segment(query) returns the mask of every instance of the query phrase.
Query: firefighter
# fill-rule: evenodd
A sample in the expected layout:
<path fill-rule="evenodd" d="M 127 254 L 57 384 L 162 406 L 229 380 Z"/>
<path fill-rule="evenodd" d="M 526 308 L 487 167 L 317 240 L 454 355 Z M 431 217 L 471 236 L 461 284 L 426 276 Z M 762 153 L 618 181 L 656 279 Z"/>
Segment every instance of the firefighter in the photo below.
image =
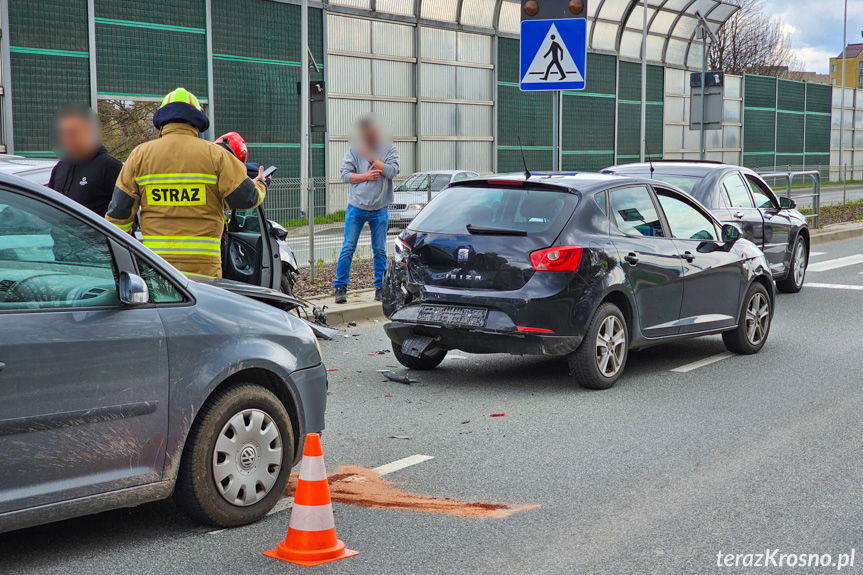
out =
<path fill-rule="evenodd" d="M 261 164 L 253 162 L 249 162 L 249 156 L 248 147 L 244 139 L 238 132 L 230 132 L 221 136 L 215 140 L 216 143 L 237 157 L 246 167 L 250 178 L 255 178 L 262 168 Z M 265 182 L 269 187 L 271 178 L 267 178 Z"/>
<path fill-rule="evenodd" d="M 231 209 L 249 209 L 259 206 L 266 196 L 267 188 L 260 170 L 256 179 L 249 178 L 244 164 L 222 147 L 200 138 L 199 133 L 208 130 L 209 121 L 196 97 L 182 87 L 166 95 L 152 121 L 159 133 L 159 139 L 139 145 L 133 150 L 118 177 L 106 219 L 130 234 L 140 206 L 140 225 L 144 244 L 183 272 L 218 277 L 222 276 L 221 239 L 224 230 L 224 205 Z"/>

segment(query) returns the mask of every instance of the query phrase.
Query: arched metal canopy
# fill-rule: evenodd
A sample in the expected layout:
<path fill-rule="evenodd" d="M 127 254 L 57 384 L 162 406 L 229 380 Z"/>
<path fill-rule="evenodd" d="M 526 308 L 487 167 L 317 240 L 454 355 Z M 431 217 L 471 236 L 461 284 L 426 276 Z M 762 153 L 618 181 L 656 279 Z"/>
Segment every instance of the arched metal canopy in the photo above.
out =
<path fill-rule="evenodd" d="M 701 43 L 695 39 L 698 12 L 705 18 L 714 33 L 741 7 L 731 0 L 648 0 L 648 28 L 647 59 L 653 62 L 676 67 L 699 68 L 701 63 Z M 325 0 L 324 4 L 330 7 L 368 11 L 385 15 L 458 25 L 468 28 L 518 36 L 520 27 L 520 0 Z M 643 0 L 590 0 L 588 10 L 588 48 L 593 51 L 619 54 L 622 58 L 641 59 Z"/>

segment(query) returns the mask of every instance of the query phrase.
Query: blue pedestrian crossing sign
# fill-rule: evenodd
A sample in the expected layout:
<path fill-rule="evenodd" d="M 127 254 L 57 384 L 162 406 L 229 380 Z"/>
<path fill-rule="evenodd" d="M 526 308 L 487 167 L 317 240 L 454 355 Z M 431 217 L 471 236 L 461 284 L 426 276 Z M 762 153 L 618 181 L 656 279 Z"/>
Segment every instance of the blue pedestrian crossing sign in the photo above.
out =
<path fill-rule="evenodd" d="M 526 91 L 584 90 L 586 80 L 586 19 L 526 20 L 521 22 L 520 55 L 520 89 Z"/>

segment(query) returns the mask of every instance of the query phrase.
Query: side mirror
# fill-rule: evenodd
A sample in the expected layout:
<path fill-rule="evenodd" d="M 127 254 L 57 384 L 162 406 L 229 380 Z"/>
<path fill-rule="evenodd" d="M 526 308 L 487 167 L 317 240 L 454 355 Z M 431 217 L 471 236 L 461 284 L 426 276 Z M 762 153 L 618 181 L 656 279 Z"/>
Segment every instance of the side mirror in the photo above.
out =
<path fill-rule="evenodd" d="M 122 303 L 129 305 L 139 305 L 149 303 L 149 291 L 145 280 L 139 276 L 125 271 L 120 273 L 119 284 L 119 297 Z"/>
<path fill-rule="evenodd" d="M 796 201 L 790 198 L 784 197 L 779 197 L 780 209 L 796 209 L 797 205 Z"/>
<path fill-rule="evenodd" d="M 740 231 L 738 227 L 732 224 L 726 224 L 722 226 L 722 240 L 726 245 L 730 245 L 735 243 L 740 237 Z"/>

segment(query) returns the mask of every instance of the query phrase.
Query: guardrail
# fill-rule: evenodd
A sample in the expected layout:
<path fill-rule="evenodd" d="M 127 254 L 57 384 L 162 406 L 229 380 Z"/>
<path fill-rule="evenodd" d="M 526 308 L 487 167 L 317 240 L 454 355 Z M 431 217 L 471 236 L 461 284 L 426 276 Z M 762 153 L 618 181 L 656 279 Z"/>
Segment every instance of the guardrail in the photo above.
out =
<path fill-rule="evenodd" d="M 782 180 L 786 182 L 786 190 L 785 197 L 796 201 L 800 199 L 811 199 L 811 204 L 812 214 L 806 215 L 807 219 L 811 219 L 811 224 L 813 228 L 820 228 L 821 171 L 812 170 L 810 171 L 786 171 L 758 172 L 761 177 L 765 179 Z M 795 178 L 808 178 L 812 180 L 813 184 L 813 193 L 792 195 L 792 183 Z"/>

